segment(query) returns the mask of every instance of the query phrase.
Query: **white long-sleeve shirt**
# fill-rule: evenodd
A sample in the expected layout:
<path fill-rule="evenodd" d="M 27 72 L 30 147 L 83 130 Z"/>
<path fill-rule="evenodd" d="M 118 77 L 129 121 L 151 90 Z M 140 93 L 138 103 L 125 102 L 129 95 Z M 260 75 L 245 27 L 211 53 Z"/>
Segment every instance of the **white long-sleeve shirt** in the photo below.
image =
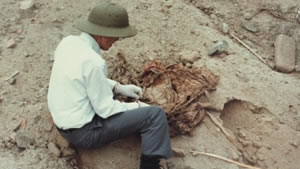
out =
<path fill-rule="evenodd" d="M 55 124 L 62 129 L 79 128 L 91 121 L 96 112 L 101 118 L 107 118 L 120 112 L 133 109 L 138 108 L 138 103 L 124 103 L 113 99 L 113 94 L 112 89 L 117 82 L 107 78 L 107 68 L 105 60 L 100 56 L 100 49 L 96 41 L 87 33 L 83 33 L 79 36 L 68 36 L 61 41 L 55 51 L 54 62 L 51 75 L 48 93 L 48 106 Z"/>

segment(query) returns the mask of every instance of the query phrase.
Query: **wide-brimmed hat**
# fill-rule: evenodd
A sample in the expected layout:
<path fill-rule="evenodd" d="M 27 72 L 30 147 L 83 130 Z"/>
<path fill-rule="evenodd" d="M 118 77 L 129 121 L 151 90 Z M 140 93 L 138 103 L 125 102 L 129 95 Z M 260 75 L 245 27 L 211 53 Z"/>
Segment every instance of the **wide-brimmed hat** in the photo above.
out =
<path fill-rule="evenodd" d="M 133 36 L 137 34 L 137 31 L 135 27 L 130 25 L 129 24 L 128 14 L 125 8 L 115 4 L 106 2 L 102 2 L 102 3 L 98 5 L 94 8 L 93 9 L 89 15 L 87 20 L 84 20 L 77 23 L 76 26 L 79 30 L 95 35 L 97 35 L 107 37 L 129 37 Z"/>

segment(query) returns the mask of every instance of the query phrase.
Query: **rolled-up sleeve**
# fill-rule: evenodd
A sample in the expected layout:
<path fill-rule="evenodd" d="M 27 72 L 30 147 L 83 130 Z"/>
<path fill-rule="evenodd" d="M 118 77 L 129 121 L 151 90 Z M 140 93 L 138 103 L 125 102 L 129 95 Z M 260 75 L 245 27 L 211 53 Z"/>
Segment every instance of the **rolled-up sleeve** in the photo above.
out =
<path fill-rule="evenodd" d="M 134 102 L 130 103 L 121 102 L 117 100 L 114 100 L 113 97 L 112 86 L 114 86 L 116 82 L 111 80 L 107 78 L 101 68 L 101 67 L 94 66 L 87 72 L 85 72 L 85 81 L 87 90 L 87 94 L 91 103 L 92 106 L 96 114 L 103 118 L 107 118 L 115 114 L 125 111 L 133 109 L 138 108 L 138 104 Z"/>

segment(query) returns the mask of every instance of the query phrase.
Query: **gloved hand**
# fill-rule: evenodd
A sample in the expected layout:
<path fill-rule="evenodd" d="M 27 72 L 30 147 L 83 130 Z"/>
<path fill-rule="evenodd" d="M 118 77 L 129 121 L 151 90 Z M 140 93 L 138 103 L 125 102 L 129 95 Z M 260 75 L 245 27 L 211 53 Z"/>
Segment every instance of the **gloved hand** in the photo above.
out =
<path fill-rule="evenodd" d="M 142 94 L 142 89 L 140 87 L 133 85 L 122 85 L 118 83 L 115 86 L 114 90 L 117 94 L 121 94 L 121 95 L 133 98 L 138 99 L 142 96 L 143 92 Z"/>

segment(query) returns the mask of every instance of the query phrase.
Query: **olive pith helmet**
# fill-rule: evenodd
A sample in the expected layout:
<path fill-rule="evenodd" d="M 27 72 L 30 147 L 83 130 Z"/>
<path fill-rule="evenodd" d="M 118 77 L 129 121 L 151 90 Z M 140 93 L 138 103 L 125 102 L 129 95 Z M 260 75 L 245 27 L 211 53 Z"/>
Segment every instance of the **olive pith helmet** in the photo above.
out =
<path fill-rule="evenodd" d="M 130 25 L 129 24 L 128 14 L 125 8 L 115 4 L 106 2 L 102 2 L 102 3 L 98 5 L 94 8 L 92 10 L 88 17 L 88 20 L 84 20 L 77 23 L 76 27 L 81 31 L 95 35 L 106 37 L 118 37 L 120 38 L 125 37 L 129 37 L 133 36 L 137 34 L 137 31 L 135 27 Z"/>

